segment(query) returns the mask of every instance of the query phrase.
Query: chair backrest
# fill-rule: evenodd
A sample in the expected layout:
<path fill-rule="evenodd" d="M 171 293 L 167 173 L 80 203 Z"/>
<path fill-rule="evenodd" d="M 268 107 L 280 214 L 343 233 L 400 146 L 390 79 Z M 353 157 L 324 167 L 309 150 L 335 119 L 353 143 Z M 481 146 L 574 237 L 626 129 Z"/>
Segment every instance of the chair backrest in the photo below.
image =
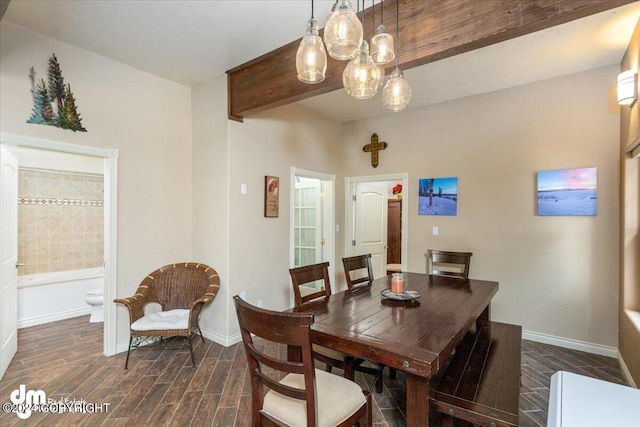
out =
<path fill-rule="evenodd" d="M 305 303 L 321 298 L 330 296 L 332 292 L 331 289 L 329 274 L 328 270 L 329 262 L 322 263 L 299 267 L 289 269 L 294 292 L 295 306 L 298 307 Z M 323 281 L 320 289 L 305 285 L 318 281 Z"/>
<path fill-rule="evenodd" d="M 296 313 L 276 312 L 255 307 L 249 304 L 236 295 L 234 299 L 244 347 L 248 362 L 252 388 L 252 406 L 253 426 L 262 425 L 262 417 L 270 418 L 261 412 L 266 391 L 265 387 L 283 395 L 293 398 L 306 401 L 307 426 L 316 426 L 315 389 L 314 385 L 315 374 L 310 335 L 310 327 L 314 322 L 314 313 Z M 294 362 L 278 358 L 272 350 L 272 346 L 262 345 L 254 342 L 255 336 L 270 342 L 301 348 L 301 362 Z M 288 373 L 304 374 L 305 390 L 290 387 L 277 381 Z M 273 370 L 278 371 L 277 375 L 273 375 Z"/>
<path fill-rule="evenodd" d="M 470 259 L 473 253 L 469 252 L 458 252 L 434 250 L 430 249 L 428 251 L 428 268 L 429 274 L 445 276 L 459 277 L 464 279 L 468 279 L 470 263 Z"/>
<path fill-rule="evenodd" d="M 193 302 L 203 297 L 207 294 L 212 294 L 212 298 L 216 295 L 219 288 L 219 276 L 213 268 L 203 264 L 186 262 L 167 265 L 156 270 L 145 277 L 139 286 L 139 290 L 146 286 L 148 291 L 148 300 L 159 303 L 162 307 L 163 311 L 177 309 L 190 309 Z"/>
<path fill-rule="evenodd" d="M 351 289 L 355 286 L 364 283 L 370 284 L 374 279 L 373 271 L 371 261 L 371 254 L 366 254 L 357 256 L 342 258 L 343 265 L 348 288 Z M 360 272 L 360 274 L 364 273 L 363 269 L 366 270 L 366 276 L 357 278 L 353 278 L 355 272 Z"/>

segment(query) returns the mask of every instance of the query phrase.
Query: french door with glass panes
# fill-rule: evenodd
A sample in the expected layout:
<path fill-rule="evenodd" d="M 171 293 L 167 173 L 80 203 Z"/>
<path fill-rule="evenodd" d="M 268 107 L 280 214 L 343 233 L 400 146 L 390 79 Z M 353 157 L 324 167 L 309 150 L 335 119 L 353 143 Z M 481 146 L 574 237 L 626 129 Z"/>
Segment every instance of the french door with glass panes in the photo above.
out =
<path fill-rule="evenodd" d="M 297 267 L 319 263 L 323 261 L 323 248 L 324 244 L 323 233 L 323 214 L 324 210 L 323 202 L 322 180 L 296 176 L 294 195 L 294 266 Z M 300 292 L 304 295 L 323 289 L 324 283 L 320 280 L 300 286 Z"/>

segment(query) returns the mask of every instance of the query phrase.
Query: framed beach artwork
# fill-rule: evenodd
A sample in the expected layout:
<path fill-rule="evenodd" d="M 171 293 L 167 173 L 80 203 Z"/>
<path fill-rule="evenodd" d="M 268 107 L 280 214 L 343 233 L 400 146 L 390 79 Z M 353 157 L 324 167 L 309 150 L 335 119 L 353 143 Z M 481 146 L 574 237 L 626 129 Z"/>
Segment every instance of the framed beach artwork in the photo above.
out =
<path fill-rule="evenodd" d="M 590 168 L 583 168 L 542 171 L 537 172 L 537 215 L 542 216 L 595 216 L 597 212 L 597 170 L 594 166 Z"/>
<path fill-rule="evenodd" d="M 458 188 L 458 177 L 447 177 L 445 178 L 427 178 L 419 180 L 419 188 L 418 215 L 434 215 L 457 216 Z"/>

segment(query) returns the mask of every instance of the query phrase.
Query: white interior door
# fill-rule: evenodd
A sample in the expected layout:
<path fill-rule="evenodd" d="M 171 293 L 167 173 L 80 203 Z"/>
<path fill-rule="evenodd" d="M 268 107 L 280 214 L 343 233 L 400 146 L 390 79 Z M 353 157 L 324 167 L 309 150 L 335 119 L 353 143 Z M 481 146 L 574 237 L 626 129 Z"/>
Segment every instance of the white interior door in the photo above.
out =
<path fill-rule="evenodd" d="M 323 211 L 322 200 L 321 181 L 314 178 L 296 177 L 294 203 L 294 267 L 316 264 L 323 261 L 323 243 L 322 217 Z M 300 286 L 301 295 L 305 296 L 322 289 L 324 284 L 321 280 Z"/>
<path fill-rule="evenodd" d="M 294 266 L 297 267 L 319 263 L 323 261 L 323 225 L 322 220 L 323 214 L 321 180 L 302 177 L 297 177 L 295 184 L 294 209 Z"/>
<path fill-rule="evenodd" d="M 2 216 L 0 220 L 0 233 L 1 237 L 0 252 L 0 258 L 2 262 L 0 268 L 0 305 L 1 309 L 0 320 L 0 338 L 1 342 L 0 355 L 0 378 L 4 375 L 17 350 L 17 238 L 18 166 L 17 159 L 4 147 L 0 147 L 0 174 L 1 178 L 0 201 L 0 212 Z"/>
<path fill-rule="evenodd" d="M 290 239 L 290 267 L 296 267 L 323 262 L 329 262 L 329 275 L 334 278 L 335 237 L 332 231 L 335 224 L 335 202 L 334 198 L 335 176 L 291 167 L 291 203 L 290 212 L 291 216 Z M 306 291 L 310 293 L 321 289 L 322 283 L 318 282 L 309 285 Z M 291 307 L 294 301 L 293 288 L 291 288 L 290 299 Z M 300 289 L 303 293 L 306 289 Z"/>
<path fill-rule="evenodd" d="M 387 255 L 387 191 L 385 183 L 356 183 L 355 216 L 353 250 L 352 255 L 371 253 L 372 265 L 375 279 L 386 275 Z"/>

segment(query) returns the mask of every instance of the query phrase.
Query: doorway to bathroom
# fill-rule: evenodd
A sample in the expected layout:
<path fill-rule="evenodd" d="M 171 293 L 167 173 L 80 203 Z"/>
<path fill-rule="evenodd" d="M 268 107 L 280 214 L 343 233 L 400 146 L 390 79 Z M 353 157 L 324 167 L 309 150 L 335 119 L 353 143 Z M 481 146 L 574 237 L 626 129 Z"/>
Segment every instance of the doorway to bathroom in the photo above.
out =
<path fill-rule="evenodd" d="M 4 371 L 12 355 L 12 340 L 17 340 L 17 329 L 95 312 L 93 320 L 100 319 L 96 296 L 87 295 L 87 291 L 102 291 L 104 301 L 112 301 L 115 294 L 116 259 L 115 254 L 115 218 L 117 150 L 108 150 L 2 134 L 2 157 L 12 156 L 17 164 L 16 189 L 7 188 L 9 180 L 3 179 L 2 190 L 3 210 L 18 212 L 13 225 L 8 225 L 4 219 L 2 228 L 3 240 L 15 241 L 17 246 L 15 268 L 2 268 L 3 289 L 0 294 L 2 338 L 2 367 Z M 115 354 L 115 310 L 112 304 L 104 304 L 104 354 Z M 15 193 L 19 197 L 5 197 Z"/>
<path fill-rule="evenodd" d="M 91 323 L 104 322 L 102 307 L 104 254 L 104 161 L 98 157 L 57 152 L 20 147 L 14 147 L 9 150 L 17 158 L 18 166 L 18 329 L 48 323 L 59 320 L 91 314 Z"/>

